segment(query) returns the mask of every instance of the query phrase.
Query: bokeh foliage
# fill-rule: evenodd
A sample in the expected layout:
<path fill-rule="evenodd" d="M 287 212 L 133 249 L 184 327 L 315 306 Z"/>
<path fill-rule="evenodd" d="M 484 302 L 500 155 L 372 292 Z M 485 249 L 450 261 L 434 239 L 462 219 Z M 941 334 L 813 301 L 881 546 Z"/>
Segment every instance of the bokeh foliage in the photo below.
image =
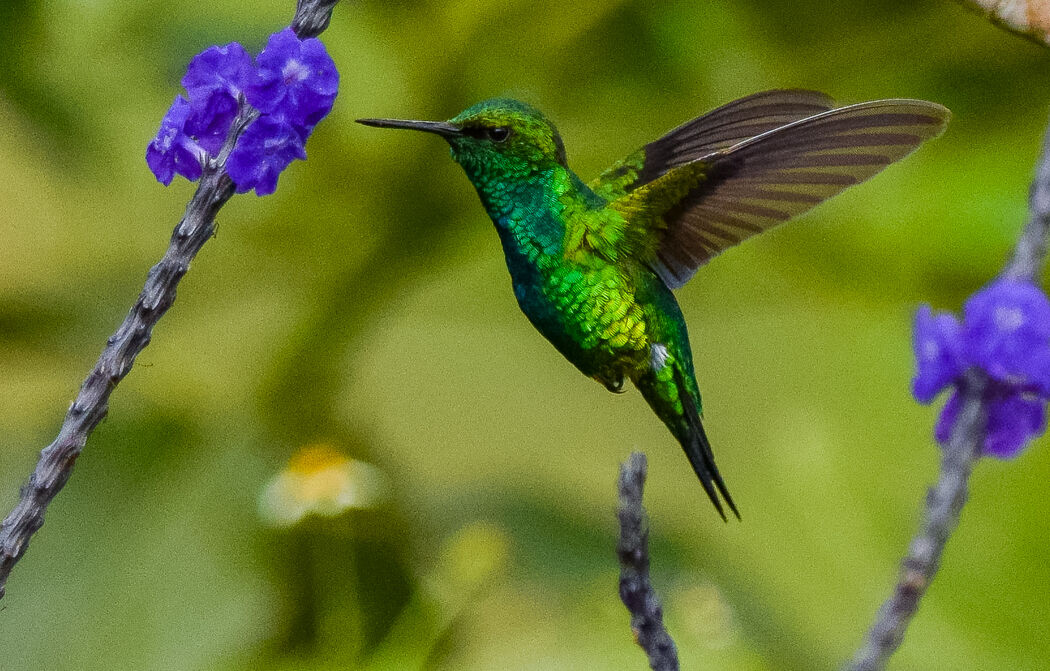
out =
<path fill-rule="evenodd" d="M 205 247 L 135 371 L 129 376 L 11 582 L 0 612 L 0 669 L 644 669 L 616 597 L 613 506 L 617 463 L 633 448 L 648 451 L 655 574 L 686 669 L 831 669 L 850 654 L 891 583 L 939 455 L 930 437 L 934 413 L 910 400 L 910 319 L 917 301 L 951 309 L 995 274 L 1024 220 L 1027 188 L 1048 112 L 1047 50 L 1008 35 L 946 0 L 767 2 L 345 1 L 324 38 L 344 78 L 337 106 L 271 198 L 237 197 L 220 213 L 218 237 Z M 825 90 L 846 103 L 880 97 L 920 97 L 942 102 L 956 114 L 947 135 L 874 180 L 780 230 L 724 254 L 679 294 L 690 326 L 710 435 L 745 522 L 725 526 L 712 514 L 679 449 L 635 392 L 617 398 L 577 373 L 520 317 L 497 242 L 468 184 L 437 138 L 377 131 L 352 123 L 359 116 L 447 117 L 483 97 L 512 94 L 545 109 L 563 130 L 571 164 L 586 178 L 663 131 L 720 103 L 758 90 L 792 86 Z M 105 339 L 129 307 L 191 193 L 191 185 L 157 186 L 141 158 L 189 57 L 209 44 L 238 40 L 253 50 L 289 19 L 293 1 L 6 0 L 0 14 L 0 353 L 0 501 L 5 513 Z M 951 669 L 1040 668 L 1050 656 L 1050 565 L 1045 560 L 1050 455 L 1044 438 L 1015 462 L 980 464 L 970 506 L 894 668 Z M 297 447 L 322 440 L 383 469 L 391 485 L 385 507 L 281 531 L 265 527 L 256 510 L 259 493 Z"/>

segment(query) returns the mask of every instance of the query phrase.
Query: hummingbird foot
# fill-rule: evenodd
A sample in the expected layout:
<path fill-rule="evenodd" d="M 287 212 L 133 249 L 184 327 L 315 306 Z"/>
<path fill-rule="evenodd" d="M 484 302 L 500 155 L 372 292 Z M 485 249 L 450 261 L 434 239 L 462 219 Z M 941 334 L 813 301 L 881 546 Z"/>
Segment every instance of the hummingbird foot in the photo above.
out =
<path fill-rule="evenodd" d="M 608 390 L 614 393 L 619 394 L 625 393 L 627 389 L 624 389 L 625 379 L 622 373 L 619 377 L 613 380 L 600 380 Z"/>

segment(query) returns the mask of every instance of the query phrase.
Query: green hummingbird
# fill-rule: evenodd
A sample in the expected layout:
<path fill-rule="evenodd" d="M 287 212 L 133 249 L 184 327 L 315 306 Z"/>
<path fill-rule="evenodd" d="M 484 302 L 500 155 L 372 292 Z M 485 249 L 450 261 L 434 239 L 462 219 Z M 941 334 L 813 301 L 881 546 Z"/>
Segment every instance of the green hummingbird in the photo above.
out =
<path fill-rule="evenodd" d="M 739 513 L 717 467 L 701 418 L 701 402 L 685 320 L 672 290 L 683 286 L 709 259 L 745 239 L 795 217 L 850 186 L 867 179 L 943 131 L 951 114 L 944 106 L 920 100 L 887 99 L 836 108 L 828 95 L 806 90 L 773 90 L 738 99 L 680 126 L 619 161 L 587 184 L 569 168 L 564 144 L 555 126 L 537 109 L 513 99 L 493 99 L 480 102 L 447 121 L 360 119 L 367 126 L 424 131 L 443 137 L 476 190 L 500 237 L 518 304 L 531 323 L 580 371 L 618 393 L 629 378 L 677 439 L 716 510 L 726 520 L 720 496 L 739 519 Z"/>

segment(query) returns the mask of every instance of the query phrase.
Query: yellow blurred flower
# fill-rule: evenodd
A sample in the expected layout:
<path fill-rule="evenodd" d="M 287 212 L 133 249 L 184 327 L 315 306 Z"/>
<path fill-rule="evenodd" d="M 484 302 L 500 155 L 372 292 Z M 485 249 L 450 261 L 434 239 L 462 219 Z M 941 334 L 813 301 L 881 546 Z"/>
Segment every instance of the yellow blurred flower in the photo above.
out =
<path fill-rule="evenodd" d="M 375 466 L 349 458 L 328 444 L 316 444 L 302 447 L 293 454 L 287 465 L 263 490 L 259 501 L 260 514 L 265 521 L 275 526 L 290 526 L 311 515 L 335 517 L 348 510 L 373 507 L 382 497 L 385 489 L 383 474 Z"/>
<path fill-rule="evenodd" d="M 684 589 L 673 595 L 669 602 L 671 613 L 682 634 L 710 649 L 721 649 L 731 646 L 738 638 L 738 629 L 732 607 L 716 585 L 709 583 L 701 583 Z"/>
<path fill-rule="evenodd" d="M 451 591 L 455 593 L 465 593 L 476 589 L 503 571 L 508 561 L 510 543 L 505 531 L 496 525 L 481 521 L 471 523 L 457 531 L 444 541 L 440 559 L 431 575 L 431 586 L 438 591 Z"/>

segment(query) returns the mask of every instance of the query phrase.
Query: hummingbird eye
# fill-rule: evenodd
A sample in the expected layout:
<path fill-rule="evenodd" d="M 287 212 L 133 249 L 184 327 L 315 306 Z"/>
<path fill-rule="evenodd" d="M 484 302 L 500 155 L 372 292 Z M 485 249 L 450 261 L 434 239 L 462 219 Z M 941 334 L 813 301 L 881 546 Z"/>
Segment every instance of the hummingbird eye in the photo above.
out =
<path fill-rule="evenodd" d="M 508 127 L 499 126 L 487 129 L 487 137 L 494 142 L 503 142 L 509 138 L 511 132 Z"/>

